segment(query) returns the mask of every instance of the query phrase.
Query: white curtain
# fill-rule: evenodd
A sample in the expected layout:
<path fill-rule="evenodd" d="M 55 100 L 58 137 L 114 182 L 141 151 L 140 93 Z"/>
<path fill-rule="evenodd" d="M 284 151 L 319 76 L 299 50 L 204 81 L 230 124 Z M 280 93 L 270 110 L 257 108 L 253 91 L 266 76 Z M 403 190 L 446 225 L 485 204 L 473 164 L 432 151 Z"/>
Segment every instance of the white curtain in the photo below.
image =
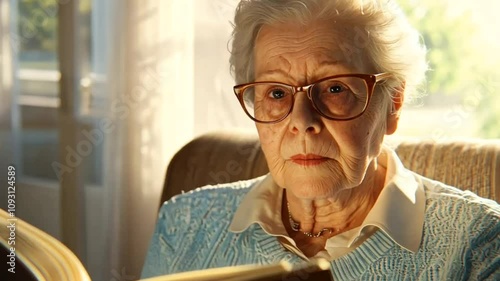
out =
<path fill-rule="evenodd" d="M 163 182 L 168 161 L 179 148 L 193 137 L 194 116 L 193 85 L 193 42 L 194 38 L 193 1 L 179 0 L 160 1 L 152 0 L 130 0 L 115 2 L 110 62 L 111 69 L 108 84 L 111 95 L 109 107 L 115 129 L 108 137 L 105 149 L 105 186 L 108 190 L 109 214 L 109 233 L 106 246 L 109 257 L 109 270 L 105 270 L 104 280 L 133 280 L 139 276 L 144 258 L 155 224 Z"/>
<path fill-rule="evenodd" d="M 233 80 L 229 72 L 229 55 L 228 46 L 232 28 L 231 22 L 238 0 L 170 0 L 166 1 L 148 0 L 115 1 L 114 34 L 110 65 L 113 66 L 110 90 L 113 94 L 110 107 L 118 126 L 116 133 L 111 136 L 106 148 L 107 178 L 106 185 L 109 191 L 110 213 L 109 221 L 111 229 L 109 237 L 110 269 L 110 278 L 139 277 L 149 242 L 154 229 L 167 165 L 172 156 L 186 143 L 198 135 L 215 130 L 242 127 L 253 130 L 253 123 L 246 117 L 232 91 Z"/>

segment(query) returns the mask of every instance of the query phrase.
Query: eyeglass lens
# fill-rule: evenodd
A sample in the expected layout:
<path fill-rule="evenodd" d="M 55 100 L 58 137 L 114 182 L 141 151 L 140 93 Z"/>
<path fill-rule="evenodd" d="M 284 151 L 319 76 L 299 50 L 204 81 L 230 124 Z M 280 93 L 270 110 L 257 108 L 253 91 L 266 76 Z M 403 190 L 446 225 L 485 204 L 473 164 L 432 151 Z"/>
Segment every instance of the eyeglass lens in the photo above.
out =
<path fill-rule="evenodd" d="M 312 101 L 318 111 L 331 118 L 342 119 L 347 119 L 355 116 L 361 113 L 365 108 L 368 98 L 368 87 L 364 79 L 357 77 L 338 77 L 319 82 L 315 84 L 310 88 Z M 263 83 L 253 85 L 246 88 L 243 93 L 243 97 L 244 105 L 248 113 L 254 118 L 260 121 L 269 122 L 279 120 L 289 113 L 294 103 L 294 87 L 275 83 Z"/>

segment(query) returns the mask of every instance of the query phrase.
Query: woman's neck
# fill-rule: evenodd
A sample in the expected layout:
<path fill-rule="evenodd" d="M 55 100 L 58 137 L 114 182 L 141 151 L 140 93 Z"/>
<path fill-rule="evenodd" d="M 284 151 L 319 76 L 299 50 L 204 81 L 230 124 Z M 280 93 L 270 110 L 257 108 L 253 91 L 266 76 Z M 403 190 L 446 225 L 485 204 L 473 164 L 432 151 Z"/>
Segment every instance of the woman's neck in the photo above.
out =
<path fill-rule="evenodd" d="M 385 177 L 385 168 L 377 166 L 375 161 L 369 168 L 363 181 L 359 186 L 342 191 L 334 197 L 316 200 L 304 200 L 284 191 L 282 211 L 282 219 L 290 236 L 299 244 L 310 245 L 312 244 L 317 245 L 322 244 L 324 249 L 324 244 L 328 238 L 356 227 L 360 226 L 373 206 L 384 185 Z M 293 222 L 298 222 L 300 230 L 295 232 L 291 226 L 290 215 Z M 309 237 L 310 234 L 315 235 L 326 228 L 329 231 L 323 231 L 321 237 Z"/>

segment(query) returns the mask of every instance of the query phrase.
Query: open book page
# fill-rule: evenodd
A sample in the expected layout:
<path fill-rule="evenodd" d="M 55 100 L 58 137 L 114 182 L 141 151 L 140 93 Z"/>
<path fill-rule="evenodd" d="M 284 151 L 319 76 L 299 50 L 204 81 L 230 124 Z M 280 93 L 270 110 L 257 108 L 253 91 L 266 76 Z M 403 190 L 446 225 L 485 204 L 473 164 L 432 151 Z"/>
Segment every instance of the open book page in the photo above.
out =
<path fill-rule="evenodd" d="M 28 279 L 16 279 L 26 274 L 37 280 L 67 280 L 90 281 L 90 277 L 77 257 L 62 243 L 53 237 L 19 218 L 12 216 L 4 210 L 0 208 L 0 247 L 2 247 L 2 253 L 7 251 L 9 259 L 10 272 L 2 270 L 2 274 L 10 274 L 6 279 L 0 278 L 0 280 L 32 280 L 32 278 Z"/>
<path fill-rule="evenodd" d="M 330 265 L 328 261 L 320 259 L 301 263 L 302 264 L 293 265 L 288 262 L 283 261 L 277 264 L 263 265 L 249 265 L 225 267 L 194 271 L 161 276 L 145 279 L 139 281 L 186 281 L 190 280 L 209 281 L 258 281 L 278 281 L 295 280 L 333 281 L 333 277 L 330 270 Z"/>

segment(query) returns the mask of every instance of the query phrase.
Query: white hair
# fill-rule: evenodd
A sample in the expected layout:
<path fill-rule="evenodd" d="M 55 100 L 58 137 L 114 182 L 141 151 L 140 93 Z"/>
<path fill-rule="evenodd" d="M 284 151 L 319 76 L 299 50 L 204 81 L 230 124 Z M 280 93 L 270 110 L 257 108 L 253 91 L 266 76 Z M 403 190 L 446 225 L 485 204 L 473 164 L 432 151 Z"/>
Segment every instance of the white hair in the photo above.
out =
<path fill-rule="evenodd" d="M 416 87 L 423 82 L 427 68 L 425 47 L 420 40 L 420 35 L 408 22 L 404 14 L 394 0 L 265 0 L 242 0 L 237 7 L 233 25 L 232 47 L 230 61 L 231 71 L 237 84 L 245 83 L 254 81 L 254 47 L 256 38 L 263 25 L 274 25 L 286 23 L 297 23 L 305 25 L 313 21 L 320 20 L 331 22 L 334 29 L 348 30 L 349 38 L 338 44 L 344 44 L 346 59 L 362 60 L 367 67 L 378 73 L 385 72 L 392 73 L 394 78 L 383 88 L 391 91 L 405 83 L 405 95 L 417 94 Z"/>

